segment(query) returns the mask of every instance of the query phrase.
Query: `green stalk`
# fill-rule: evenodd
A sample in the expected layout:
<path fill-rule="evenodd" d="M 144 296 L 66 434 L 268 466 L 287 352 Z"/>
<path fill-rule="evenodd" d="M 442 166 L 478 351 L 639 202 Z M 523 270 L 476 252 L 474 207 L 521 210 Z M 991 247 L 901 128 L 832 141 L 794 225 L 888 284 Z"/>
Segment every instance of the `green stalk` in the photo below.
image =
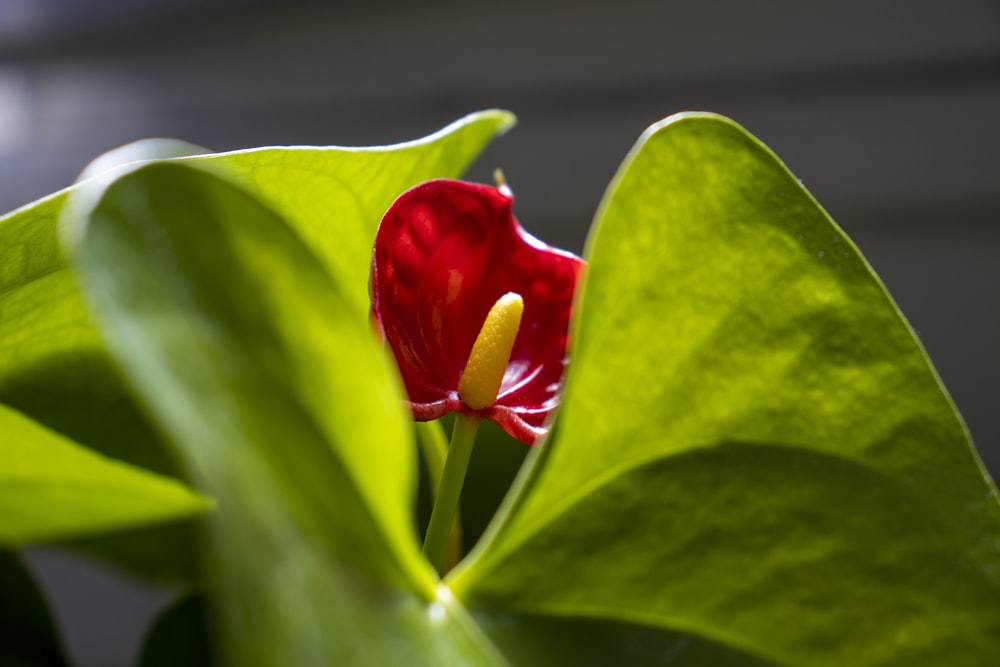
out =
<path fill-rule="evenodd" d="M 476 435 L 481 419 L 476 414 L 456 413 L 451 441 L 431 515 L 423 547 L 423 553 L 435 567 L 440 572 L 464 482 Z"/>
<path fill-rule="evenodd" d="M 448 439 L 439 421 L 430 422 L 415 422 L 414 424 L 421 453 L 427 468 L 431 490 L 431 505 L 436 501 L 449 448 Z M 442 565 L 440 571 L 446 572 L 453 568 L 461 559 L 462 549 L 461 509 L 459 508 L 453 521 Z"/>

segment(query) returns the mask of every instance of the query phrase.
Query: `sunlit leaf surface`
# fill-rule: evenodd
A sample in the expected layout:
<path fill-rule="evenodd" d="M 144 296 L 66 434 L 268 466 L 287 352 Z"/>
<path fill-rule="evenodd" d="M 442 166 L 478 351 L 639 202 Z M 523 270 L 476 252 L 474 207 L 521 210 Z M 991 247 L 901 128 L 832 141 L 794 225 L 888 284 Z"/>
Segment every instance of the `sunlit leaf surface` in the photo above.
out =
<path fill-rule="evenodd" d="M 232 665 L 410 664 L 502 664 L 501 658 L 460 608 L 437 596 L 435 575 L 419 552 L 414 522 L 415 447 L 396 380 L 363 312 L 358 312 L 325 267 L 280 216 L 226 178 L 180 162 L 151 163 L 108 182 L 93 184 L 67 206 L 74 253 L 83 291 L 122 368 L 184 458 L 197 485 L 219 499 L 219 511 L 209 519 L 207 563 L 216 583 L 223 655 Z"/>
<path fill-rule="evenodd" d="M 487 613 L 550 618 L 559 623 L 609 621 L 646 629 L 638 643 L 668 652 L 678 632 L 784 665 L 989 665 L 1000 655 L 1000 507 L 959 419 L 915 338 L 857 250 L 781 163 L 742 128 L 718 116 L 691 114 L 671 118 L 647 132 L 623 167 L 605 198 L 589 243 L 589 268 L 577 322 L 569 381 L 556 437 L 542 448 L 476 557 L 450 581 L 461 599 Z"/>
<path fill-rule="evenodd" d="M 587 249 L 590 263 L 575 325 L 566 395 L 553 436 L 531 453 L 515 487 L 472 555 L 441 584 L 419 553 L 415 522 L 416 447 L 395 376 L 367 321 L 366 283 L 375 224 L 389 202 L 412 182 L 460 169 L 510 117 L 491 113 L 475 116 L 426 141 L 381 150 L 273 149 L 137 164 L 79 186 L 64 216 L 65 232 L 88 310 L 139 400 L 176 448 L 196 487 L 219 500 L 208 520 L 205 552 L 222 660 L 241 667 L 344 664 L 502 665 L 612 664 L 761 666 L 920 665 L 993 666 L 1000 651 L 1000 506 L 959 418 L 911 331 L 857 250 L 775 156 L 733 122 L 707 114 L 681 114 L 651 128 L 630 155 L 606 195 Z M 21 397 L 34 359 L 50 364 L 53 379 L 69 369 L 60 360 L 90 349 L 93 369 L 110 368 L 70 279 L 33 214 L 56 215 L 57 199 L 0 220 L 0 231 L 24 246 L 0 293 L 14 322 L 36 330 L 38 341 L 0 329 L 23 354 L 0 369 L 0 400 Z M 51 314 L 32 301 L 52 293 Z"/>
<path fill-rule="evenodd" d="M 45 426 L 114 458 L 169 475 L 181 475 L 174 460 L 129 396 L 80 300 L 76 283 L 63 258 L 56 239 L 57 219 L 68 193 L 64 191 L 0 217 L 0 369 L 0 400 Z M 192 158 L 199 163 L 224 169 L 280 213 L 294 226 L 329 270 L 342 279 L 344 296 L 358 312 L 367 309 L 365 292 L 372 237 L 382 212 L 399 192 L 426 178 L 460 175 L 486 142 L 514 122 L 507 112 L 489 111 L 473 114 L 424 139 L 391 146 L 355 149 L 332 147 L 265 148 Z M 175 579 L 195 578 L 190 566 L 192 526 L 176 525 L 169 528 L 145 530 L 142 534 L 93 539 L 75 545 L 146 574 Z M 157 140 L 130 145 L 104 156 L 87 170 L 87 178 L 127 162 L 187 155 L 205 151 L 182 143 Z"/>
<path fill-rule="evenodd" d="M 207 507 L 207 502 L 178 481 L 107 458 L 58 435 L 13 410 L 0 406 L 0 545 L 10 545 L 51 540 L 57 538 L 126 528 L 200 515 Z"/>

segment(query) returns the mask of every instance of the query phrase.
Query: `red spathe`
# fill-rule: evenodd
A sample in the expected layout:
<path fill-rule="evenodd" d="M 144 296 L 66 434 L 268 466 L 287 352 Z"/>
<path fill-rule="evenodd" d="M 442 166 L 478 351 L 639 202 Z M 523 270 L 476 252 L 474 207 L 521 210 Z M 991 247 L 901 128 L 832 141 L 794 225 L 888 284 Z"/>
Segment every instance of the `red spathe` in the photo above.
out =
<path fill-rule="evenodd" d="M 370 282 L 373 320 L 397 360 L 415 419 L 422 421 L 438 418 L 452 411 L 474 412 L 495 421 L 514 437 L 531 445 L 545 434 L 549 416 L 558 405 L 566 362 L 568 331 L 574 293 L 586 262 L 572 254 L 546 245 L 525 232 L 510 212 L 513 199 L 506 188 L 442 179 L 425 182 L 403 193 L 385 213 L 376 235 Z M 492 305 L 508 291 L 522 296 L 525 309 L 496 403 L 479 411 L 467 407 L 458 396 L 458 384 L 475 340 Z"/>

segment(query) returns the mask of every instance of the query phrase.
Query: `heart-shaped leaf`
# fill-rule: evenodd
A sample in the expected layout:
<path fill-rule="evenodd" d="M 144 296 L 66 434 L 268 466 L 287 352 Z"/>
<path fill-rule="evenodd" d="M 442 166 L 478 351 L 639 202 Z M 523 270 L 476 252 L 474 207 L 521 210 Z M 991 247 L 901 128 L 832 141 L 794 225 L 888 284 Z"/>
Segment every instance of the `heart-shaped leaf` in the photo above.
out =
<path fill-rule="evenodd" d="M 67 268 L 56 240 L 56 221 L 68 193 L 83 186 L 79 185 L 0 217 L 0 350 L 0 401 L 53 429 L 103 453 L 151 470 L 177 476 L 177 467 L 141 413 L 135 409 L 81 303 L 74 277 Z M 512 125 L 513 117 L 504 111 L 475 113 L 422 140 L 390 146 L 356 149 L 333 147 L 267 148 L 189 158 L 234 173 L 263 200 L 282 213 L 309 242 L 330 271 L 350 277 L 352 307 L 362 310 L 371 242 L 380 214 L 400 191 L 426 178 L 459 175 L 491 137 Z M 73 542 L 77 546 L 145 573 L 174 579 L 194 577 L 182 554 L 190 552 L 191 527 L 181 525 Z M 84 174 L 87 178 L 129 162 L 201 153 L 199 148 L 160 140 L 127 146 L 102 158 Z"/>
<path fill-rule="evenodd" d="M 502 664 L 502 659 L 447 595 L 439 596 L 433 571 L 420 555 L 413 525 L 415 450 L 398 383 L 362 312 L 316 256 L 281 217 L 227 179 L 186 163 L 165 162 L 146 164 L 116 178 L 87 185 L 67 207 L 66 222 L 81 287 L 116 359 L 153 415 L 179 449 L 199 487 L 218 498 L 220 510 L 210 518 L 208 564 L 217 581 L 224 657 L 238 665 L 407 664 L 420 655 L 430 664 Z M 328 233 L 347 237 L 360 232 L 348 226 Z"/>
<path fill-rule="evenodd" d="M 143 421 L 122 398 L 122 388 L 81 305 L 75 282 L 64 261 L 57 242 L 56 221 L 71 187 L 0 217 L 0 350 L 0 401 L 81 442 L 116 457 L 162 472 L 175 472 L 171 459 L 150 440 L 154 439 Z M 363 148 L 319 147 L 273 147 L 187 158 L 222 167 L 234 174 L 292 224 L 334 273 L 343 271 L 358 307 L 367 308 L 365 290 L 372 239 L 381 214 L 401 191 L 429 177 L 458 177 L 492 137 L 513 125 L 513 116 L 503 110 L 474 113 L 421 140 L 388 146 Z M 175 157 L 201 152 L 199 148 L 177 142 L 152 141 L 126 146 L 103 158 L 85 174 L 91 176 L 126 162 Z M 328 230 L 340 229 L 336 239 Z"/>
<path fill-rule="evenodd" d="M 782 665 L 988 665 L 1000 654 L 1000 505 L 954 409 L 913 334 L 855 247 L 772 153 L 732 121 L 706 114 L 685 114 L 652 127 L 634 150 L 609 189 L 589 245 L 590 265 L 576 323 L 570 375 L 555 437 L 538 452 L 475 556 L 448 581 L 460 599 L 490 618 L 548 618 L 558 624 L 616 623 L 635 628 L 642 646 L 668 652 L 680 632 Z M 535 655 L 550 655 L 539 641 Z M 593 635 L 580 632 L 580 647 Z"/>

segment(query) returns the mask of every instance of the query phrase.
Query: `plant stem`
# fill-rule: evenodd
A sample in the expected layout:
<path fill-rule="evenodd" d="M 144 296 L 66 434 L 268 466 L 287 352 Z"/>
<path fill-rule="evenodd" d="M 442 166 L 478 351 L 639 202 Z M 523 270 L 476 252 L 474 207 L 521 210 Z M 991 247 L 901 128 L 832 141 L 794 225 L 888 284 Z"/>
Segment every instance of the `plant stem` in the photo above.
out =
<path fill-rule="evenodd" d="M 451 441 L 436 499 L 432 511 L 423 547 L 423 553 L 440 573 L 452 525 L 457 509 L 480 420 L 478 416 L 473 414 L 457 413 L 452 433 Z"/>
<path fill-rule="evenodd" d="M 436 501 L 449 449 L 449 442 L 440 422 L 413 422 L 416 432 L 420 450 L 427 468 L 431 490 L 431 505 Z M 447 572 L 456 565 L 461 558 L 462 531 L 461 526 L 461 510 L 457 509 L 452 524 L 440 571 Z"/>

